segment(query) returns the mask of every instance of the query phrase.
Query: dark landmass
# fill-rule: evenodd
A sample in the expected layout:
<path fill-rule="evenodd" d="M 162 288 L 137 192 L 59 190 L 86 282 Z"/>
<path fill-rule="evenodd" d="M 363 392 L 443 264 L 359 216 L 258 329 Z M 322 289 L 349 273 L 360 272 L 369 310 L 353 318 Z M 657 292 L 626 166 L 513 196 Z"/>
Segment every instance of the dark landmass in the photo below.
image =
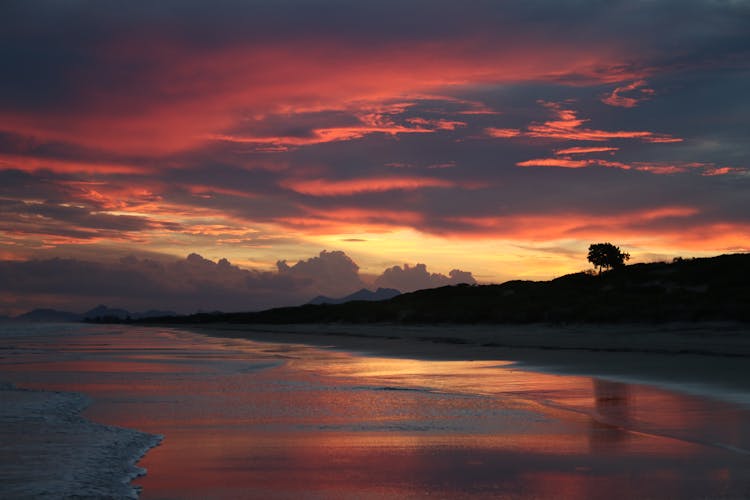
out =
<path fill-rule="evenodd" d="M 31 322 L 77 322 L 82 320 L 82 315 L 66 311 L 61 311 L 53 309 L 43 308 L 36 309 L 12 318 L 14 321 Z"/>
<path fill-rule="evenodd" d="M 52 309 L 35 309 L 26 313 L 14 317 L 0 316 L 0 321 L 29 322 L 96 322 L 113 323 L 159 317 L 175 316 L 175 312 L 160 310 L 152 310 L 132 313 L 123 309 L 111 308 L 104 305 L 100 305 L 84 313 L 77 313 Z"/>
<path fill-rule="evenodd" d="M 375 291 L 363 288 L 363 289 L 341 298 L 332 298 L 320 295 L 311 300 L 308 304 L 318 305 L 319 304 L 341 304 L 353 301 L 377 301 L 390 299 L 401 294 L 399 290 L 388 288 L 379 288 Z"/>
<path fill-rule="evenodd" d="M 143 322 L 163 324 L 207 324 L 212 323 L 251 324 L 340 323 L 392 323 L 415 324 L 455 323 L 474 324 L 478 323 L 509 324 L 538 323 L 655 323 L 723 321 L 750 322 L 750 254 L 732 254 L 709 258 L 677 259 L 671 263 L 636 264 L 611 270 L 600 275 L 582 272 L 543 282 L 511 281 L 498 285 L 460 285 L 417 291 L 381 301 L 354 301 L 341 304 L 309 304 L 297 307 L 285 307 L 256 312 L 226 313 L 205 313 L 179 317 L 151 318 Z"/>

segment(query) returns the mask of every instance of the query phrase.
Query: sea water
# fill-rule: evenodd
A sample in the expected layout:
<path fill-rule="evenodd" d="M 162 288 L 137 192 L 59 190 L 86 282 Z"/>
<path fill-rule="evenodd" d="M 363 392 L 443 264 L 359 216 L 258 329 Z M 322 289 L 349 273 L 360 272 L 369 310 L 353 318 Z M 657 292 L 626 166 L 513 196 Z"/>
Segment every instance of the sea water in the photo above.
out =
<path fill-rule="evenodd" d="M 160 445 L 148 451 L 138 465 L 148 472 L 134 482 L 146 498 L 750 498 L 750 412 L 744 407 L 642 385 L 620 383 L 596 378 L 555 375 L 522 370 L 510 361 L 435 361 L 380 357 L 301 345 L 209 337 L 177 329 L 68 324 L 68 325 L 0 325 L 0 380 L 28 389 L 84 394 L 92 401 L 83 414 L 86 419 L 109 428 L 138 430 L 139 435 L 164 436 Z M 93 469 L 61 481 L 114 473 L 74 455 L 65 458 L 78 467 Z M 21 478 L 31 481 L 41 472 L 15 469 L 13 477 L 1 475 L 0 495 Z M 4 453 L 0 464 L 6 472 L 14 458 Z M 34 421 L 29 416 L 26 428 L 33 430 Z"/>

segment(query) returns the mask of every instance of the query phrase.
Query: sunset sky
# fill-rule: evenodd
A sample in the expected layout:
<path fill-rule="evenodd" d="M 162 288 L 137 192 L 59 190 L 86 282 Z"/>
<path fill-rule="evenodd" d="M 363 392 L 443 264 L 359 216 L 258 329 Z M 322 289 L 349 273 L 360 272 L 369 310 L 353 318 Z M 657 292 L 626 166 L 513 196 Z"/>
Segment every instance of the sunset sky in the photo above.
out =
<path fill-rule="evenodd" d="M 613 241 L 639 262 L 750 251 L 750 2 L 745 0 L 409 1 L 60 1 L 8 0 L 0 6 L 0 314 L 16 314 L 33 307 L 86 308 L 102 302 L 119 307 L 236 310 L 300 302 L 320 293 L 344 294 L 364 285 L 397 285 L 406 289 L 475 279 L 480 283 L 549 278 L 586 269 L 586 248 L 592 242 Z"/>

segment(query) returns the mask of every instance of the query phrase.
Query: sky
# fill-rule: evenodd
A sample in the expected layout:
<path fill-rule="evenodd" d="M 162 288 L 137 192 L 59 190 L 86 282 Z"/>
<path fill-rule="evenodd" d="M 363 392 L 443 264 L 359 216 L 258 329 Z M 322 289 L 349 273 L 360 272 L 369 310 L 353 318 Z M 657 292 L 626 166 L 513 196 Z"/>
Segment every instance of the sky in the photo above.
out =
<path fill-rule="evenodd" d="M 462 282 L 494 283 L 514 279 L 548 279 L 590 267 L 585 258 L 589 243 L 613 242 L 640 262 L 750 251 L 750 0 L 596 0 L 451 1 L 441 0 L 105 1 L 7 0 L 0 4 L 0 314 L 16 314 L 33 307 L 82 308 L 104 301 L 118 307 L 239 310 L 299 303 L 322 293 L 343 295 L 362 287 L 391 286 L 406 290 Z"/>

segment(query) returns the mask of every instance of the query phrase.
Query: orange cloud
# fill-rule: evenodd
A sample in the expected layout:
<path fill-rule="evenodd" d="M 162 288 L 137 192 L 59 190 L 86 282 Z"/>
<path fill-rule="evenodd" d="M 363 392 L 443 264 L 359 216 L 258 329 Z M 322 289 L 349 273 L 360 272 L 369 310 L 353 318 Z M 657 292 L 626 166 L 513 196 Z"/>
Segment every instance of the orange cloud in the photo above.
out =
<path fill-rule="evenodd" d="M 652 136 L 650 137 L 645 137 L 643 142 L 654 143 L 672 143 L 683 142 L 683 139 L 674 137 L 666 136 Z"/>
<path fill-rule="evenodd" d="M 594 141 L 598 142 L 613 139 L 639 139 L 649 142 L 680 142 L 682 139 L 672 137 L 668 135 L 660 134 L 648 131 L 607 131 L 582 127 L 588 120 L 578 118 L 575 111 L 564 109 L 554 104 L 548 106 L 553 110 L 557 119 L 544 122 L 540 124 L 532 124 L 528 126 L 524 135 L 531 137 L 565 140 Z"/>
<path fill-rule="evenodd" d="M 523 133 L 519 129 L 505 128 L 493 128 L 491 127 L 484 130 L 486 134 L 490 137 L 497 138 L 510 138 L 519 136 Z"/>
<path fill-rule="evenodd" d="M 464 127 L 468 125 L 464 122 L 460 121 L 455 121 L 442 119 L 434 120 L 430 120 L 422 118 L 410 118 L 405 121 L 412 124 L 425 126 L 430 128 L 434 130 L 454 130 L 459 127 Z"/>
<path fill-rule="evenodd" d="M 241 190 L 199 185 L 187 185 L 183 187 L 192 194 L 204 198 L 212 198 L 216 195 L 222 195 L 243 198 L 257 198 L 256 194 Z"/>
<path fill-rule="evenodd" d="M 430 133 L 435 131 L 428 128 L 399 126 L 394 124 L 389 126 L 379 126 L 339 127 L 315 129 L 310 137 L 281 136 L 271 137 L 252 137 L 227 134 L 217 134 L 206 136 L 212 140 L 249 144 L 256 144 L 266 147 L 270 146 L 276 148 L 265 151 L 286 151 L 290 145 L 294 147 L 351 140 L 361 138 L 368 134 L 379 133 L 394 135 L 409 133 Z"/>
<path fill-rule="evenodd" d="M 75 174 L 88 174 L 95 173 L 118 174 L 139 174 L 153 172 L 152 168 L 136 165 L 107 162 L 72 160 L 63 160 L 52 158 L 46 158 L 36 157 L 32 155 L 16 155 L 0 154 L 0 169 L 12 169 L 27 172 L 50 171 L 58 173 Z"/>
<path fill-rule="evenodd" d="M 563 156 L 557 157 L 525 160 L 515 164 L 521 167 L 545 167 L 582 168 L 592 166 L 598 166 L 647 172 L 658 175 L 667 175 L 683 173 L 693 170 L 702 170 L 701 175 L 708 176 L 747 172 L 745 169 L 729 167 L 716 168 L 713 163 L 693 162 L 634 162 L 630 164 L 620 162 L 594 158 L 578 159 Z M 567 150 L 560 150 L 555 153 L 559 154 Z M 611 148 L 600 148 L 607 150 Z"/>
<path fill-rule="evenodd" d="M 630 108 L 637 106 L 640 102 L 649 98 L 656 92 L 653 89 L 646 87 L 647 83 L 645 80 L 639 80 L 629 84 L 615 88 L 610 94 L 601 98 L 602 102 L 611 106 Z"/>
<path fill-rule="evenodd" d="M 229 47 L 198 49 L 156 37 L 152 32 L 139 39 L 115 40 L 97 47 L 94 56 L 100 58 L 98 72 L 116 71 L 124 76 L 105 88 L 82 69 L 70 68 L 68 76 L 78 95 L 87 97 L 75 103 L 76 108 L 19 112 L 0 112 L 0 120 L 7 129 L 23 134 L 121 153 L 159 154 L 195 148 L 211 137 L 226 135 L 244 121 L 290 110 L 294 112 L 314 108 L 325 110 L 346 109 L 354 103 L 381 103 L 416 95 L 436 94 L 453 87 L 482 83 L 502 83 L 544 79 L 559 79 L 571 74 L 588 76 L 595 81 L 622 81 L 623 76 L 616 69 L 626 56 L 613 47 L 592 47 L 584 51 L 576 46 L 559 43 L 552 47 L 530 46 L 514 51 L 500 50 L 474 39 L 391 45 L 387 43 L 355 48 L 336 39 L 277 42 L 257 42 Z M 322 137 L 349 137 L 362 131 L 335 130 L 321 133 Z M 463 110 L 467 113 L 489 114 L 495 111 L 479 106 Z M 438 128 L 461 126 L 446 121 Z M 611 74 L 601 68 L 613 68 Z"/>
<path fill-rule="evenodd" d="M 516 163 L 517 166 L 526 167 L 551 167 L 574 168 L 581 168 L 591 166 L 600 166 L 618 168 L 625 170 L 631 170 L 631 166 L 620 162 L 610 161 L 599 159 L 575 159 L 568 157 L 553 157 L 551 158 L 532 159 Z"/>
<path fill-rule="evenodd" d="M 714 165 L 710 163 L 692 162 L 634 162 L 632 167 L 636 170 L 649 172 L 654 174 L 667 175 L 681 173 L 696 169 L 711 169 Z"/>
<path fill-rule="evenodd" d="M 559 155 L 581 154 L 585 154 L 601 152 L 614 152 L 620 149 L 617 147 L 569 147 L 571 148 L 560 149 L 555 151 L 554 154 Z"/>
<path fill-rule="evenodd" d="M 350 207 L 345 207 L 323 210 L 307 207 L 305 217 L 285 217 L 277 219 L 276 222 L 309 235 L 323 234 L 372 233 L 385 233 L 404 228 L 420 227 L 424 222 L 424 215 L 415 211 L 379 209 L 365 209 Z"/>
<path fill-rule="evenodd" d="M 683 140 L 666 134 L 661 134 L 649 131 L 609 131 L 587 128 L 582 126 L 590 120 L 579 118 L 576 111 L 564 108 L 560 103 L 539 101 L 541 105 L 551 110 L 555 118 L 541 123 L 532 123 L 524 130 L 496 128 L 486 128 L 485 133 L 490 137 L 502 138 L 529 137 L 545 139 L 587 141 L 599 142 L 614 139 L 637 139 L 645 142 L 658 143 L 680 142 Z"/>
<path fill-rule="evenodd" d="M 708 176 L 713 176 L 726 175 L 735 173 L 738 174 L 746 173 L 749 171 L 743 168 L 737 167 L 725 167 L 707 168 L 701 175 Z"/>
<path fill-rule="evenodd" d="M 695 207 L 673 206 L 615 214 L 562 213 L 551 215 L 517 215 L 502 217 L 489 216 L 477 217 L 459 217 L 450 219 L 459 226 L 434 232 L 447 237 L 459 237 L 465 239 L 482 239 L 490 237 L 510 240 L 539 242 L 574 239 L 587 241 L 604 238 L 628 241 L 630 245 L 641 244 L 646 247 L 655 245 L 670 248 L 703 251 L 710 249 L 717 251 L 736 251 L 750 248 L 750 225 L 742 223 L 726 223 L 704 222 L 699 219 L 701 212 Z"/>
<path fill-rule="evenodd" d="M 298 193 L 316 196 L 344 196 L 368 192 L 379 192 L 395 190 L 413 190 L 431 187 L 446 188 L 455 187 L 456 183 L 450 181 L 427 177 L 395 177 L 391 178 L 367 178 L 336 181 L 337 180 L 317 179 L 297 180 L 293 179 L 282 181 L 281 185 Z"/>
<path fill-rule="evenodd" d="M 582 168 L 591 165 L 591 160 L 575 160 L 568 158 L 543 158 L 541 159 L 532 159 L 516 163 L 517 166 L 526 167 L 536 166 L 549 167 L 576 168 Z"/>

